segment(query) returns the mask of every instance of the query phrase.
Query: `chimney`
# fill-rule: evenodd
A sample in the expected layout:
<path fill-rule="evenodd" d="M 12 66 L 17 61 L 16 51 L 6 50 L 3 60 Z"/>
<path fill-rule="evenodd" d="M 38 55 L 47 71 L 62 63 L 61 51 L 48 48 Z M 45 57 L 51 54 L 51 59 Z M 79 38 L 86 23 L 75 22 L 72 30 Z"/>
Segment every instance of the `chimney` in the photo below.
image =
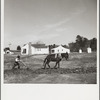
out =
<path fill-rule="evenodd" d="M 29 47 L 28 54 L 31 55 L 32 54 L 31 47 L 31 43 L 30 41 L 28 45 Z"/>

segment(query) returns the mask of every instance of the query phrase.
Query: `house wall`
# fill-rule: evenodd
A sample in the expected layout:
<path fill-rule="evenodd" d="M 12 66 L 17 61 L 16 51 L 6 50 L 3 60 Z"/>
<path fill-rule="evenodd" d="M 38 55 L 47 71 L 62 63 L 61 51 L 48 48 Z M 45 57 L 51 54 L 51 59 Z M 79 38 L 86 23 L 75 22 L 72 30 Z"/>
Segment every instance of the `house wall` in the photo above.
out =
<path fill-rule="evenodd" d="M 11 51 L 7 50 L 4 54 L 16 55 L 20 55 L 22 53 L 20 51 L 14 50 L 9 50 Z"/>
<path fill-rule="evenodd" d="M 38 48 L 32 47 L 34 46 L 29 47 L 29 44 L 25 45 L 25 46 L 21 48 L 21 53 L 22 55 L 26 55 L 33 54 L 31 55 L 36 54 L 49 54 L 49 48 Z M 23 53 L 23 50 L 26 49 L 26 53 Z M 29 50 L 30 51 L 32 52 L 30 54 Z M 31 50 L 28 49 L 30 48 Z"/>
<path fill-rule="evenodd" d="M 35 48 L 34 50 L 34 54 L 49 54 L 49 48 Z"/>
<path fill-rule="evenodd" d="M 8 50 L 4 53 L 7 54 L 14 54 L 14 52 L 12 52 L 9 50 Z"/>
<path fill-rule="evenodd" d="M 54 50 L 54 53 L 66 53 L 66 52 L 70 53 L 70 49 L 67 49 L 63 47 L 60 46 L 51 50 Z"/>
<path fill-rule="evenodd" d="M 32 53 L 32 49 L 31 42 L 29 42 L 28 45 L 28 54 L 31 55 Z"/>
<path fill-rule="evenodd" d="M 69 49 L 55 49 L 55 53 L 66 53 L 66 52 L 70 53 Z"/>
<path fill-rule="evenodd" d="M 32 54 L 35 54 L 35 48 L 33 47 L 31 47 L 31 50 Z"/>
<path fill-rule="evenodd" d="M 24 55 L 28 55 L 29 47 L 27 43 L 26 45 L 21 48 L 21 54 Z M 23 53 L 23 50 L 26 49 L 26 53 Z"/>

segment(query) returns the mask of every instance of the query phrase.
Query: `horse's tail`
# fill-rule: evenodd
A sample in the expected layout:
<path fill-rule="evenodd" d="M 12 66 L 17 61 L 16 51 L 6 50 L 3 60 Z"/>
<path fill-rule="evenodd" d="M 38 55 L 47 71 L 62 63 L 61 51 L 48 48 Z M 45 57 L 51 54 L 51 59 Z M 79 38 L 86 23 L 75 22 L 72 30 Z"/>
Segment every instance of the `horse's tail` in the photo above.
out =
<path fill-rule="evenodd" d="M 47 56 L 44 60 L 43 65 L 43 67 L 46 62 L 47 60 Z"/>

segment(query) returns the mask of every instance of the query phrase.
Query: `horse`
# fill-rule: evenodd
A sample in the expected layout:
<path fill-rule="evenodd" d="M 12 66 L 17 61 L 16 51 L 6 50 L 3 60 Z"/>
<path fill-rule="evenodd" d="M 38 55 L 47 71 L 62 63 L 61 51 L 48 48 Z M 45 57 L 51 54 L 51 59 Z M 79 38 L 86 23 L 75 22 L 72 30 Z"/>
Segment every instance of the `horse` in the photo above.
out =
<path fill-rule="evenodd" d="M 59 69 L 60 67 L 60 61 L 64 58 L 67 60 L 69 56 L 67 52 L 65 53 L 61 53 L 61 55 L 57 54 L 57 57 L 55 57 L 55 54 L 50 54 L 46 56 L 46 59 L 45 57 L 43 64 L 45 70 L 47 64 L 50 69 L 50 67 L 49 63 L 52 61 L 52 62 L 56 62 L 55 66 L 53 67 L 56 68 L 57 64 Z"/>

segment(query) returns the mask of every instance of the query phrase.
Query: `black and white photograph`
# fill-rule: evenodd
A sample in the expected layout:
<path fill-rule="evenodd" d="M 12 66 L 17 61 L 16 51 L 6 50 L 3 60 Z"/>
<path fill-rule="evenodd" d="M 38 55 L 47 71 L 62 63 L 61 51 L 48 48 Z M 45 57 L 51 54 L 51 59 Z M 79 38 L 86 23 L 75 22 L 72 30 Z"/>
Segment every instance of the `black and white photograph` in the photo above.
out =
<path fill-rule="evenodd" d="M 3 54 L 4 58 L 3 75 L 4 73 L 3 80 L 4 84 L 97 84 L 97 51 L 98 53 L 97 44 L 98 37 L 97 30 L 97 0 L 4 0 L 4 41 Z"/>
<path fill-rule="evenodd" d="M 1 100 L 99 100 L 99 0 L 1 0 L 1 68 L 1 96 Z"/>

